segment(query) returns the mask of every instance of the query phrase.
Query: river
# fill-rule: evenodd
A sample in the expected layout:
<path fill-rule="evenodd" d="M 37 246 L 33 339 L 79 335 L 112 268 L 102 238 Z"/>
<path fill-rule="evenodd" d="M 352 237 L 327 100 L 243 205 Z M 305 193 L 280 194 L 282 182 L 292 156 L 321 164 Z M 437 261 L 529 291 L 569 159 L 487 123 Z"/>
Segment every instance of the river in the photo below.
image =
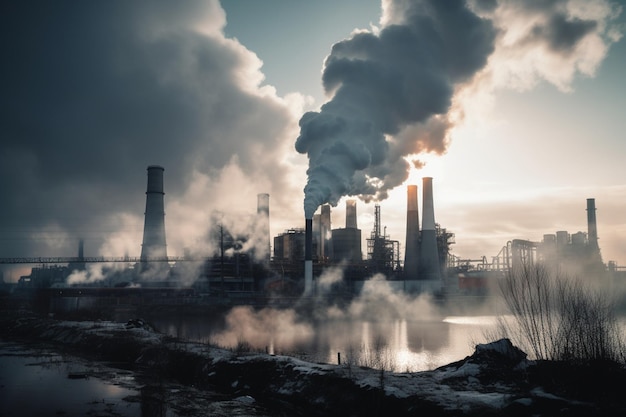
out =
<path fill-rule="evenodd" d="M 242 351 L 264 351 L 268 353 L 295 356 L 308 361 L 326 363 L 349 363 L 400 372 L 412 372 L 429 370 L 460 360 L 473 353 L 476 343 L 492 342 L 497 328 L 498 316 L 491 315 L 469 316 L 444 316 L 438 319 L 422 320 L 397 319 L 388 321 L 333 319 L 312 322 L 299 319 L 292 311 L 266 309 L 259 312 L 245 307 L 231 310 L 225 320 L 212 320 L 208 318 L 170 315 L 152 317 L 147 320 L 158 330 L 169 335 L 199 342 L 207 343 Z"/>

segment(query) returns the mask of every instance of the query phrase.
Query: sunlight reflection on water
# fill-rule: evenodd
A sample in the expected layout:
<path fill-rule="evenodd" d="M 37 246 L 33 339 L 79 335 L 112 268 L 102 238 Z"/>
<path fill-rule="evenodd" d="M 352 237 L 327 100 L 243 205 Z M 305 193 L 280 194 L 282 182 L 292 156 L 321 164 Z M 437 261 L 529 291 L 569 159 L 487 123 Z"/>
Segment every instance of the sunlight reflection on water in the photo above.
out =
<path fill-rule="evenodd" d="M 494 334 L 498 316 L 450 316 L 439 320 L 422 321 L 416 320 L 369 321 L 359 320 L 329 320 L 306 324 L 311 331 L 301 332 L 303 323 L 284 322 L 279 325 L 268 326 L 263 332 L 261 323 L 255 321 L 254 332 L 247 331 L 248 325 L 235 328 L 221 325 L 204 320 L 185 318 L 182 322 L 175 318 L 161 317 L 152 321 L 156 328 L 173 335 L 196 341 L 216 343 L 221 346 L 236 349 L 243 346 L 254 350 L 273 354 L 295 356 L 310 361 L 336 364 L 340 359 L 342 364 L 380 368 L 401 372 L 430 370 L 460 360 L 473 353 L 475 344 L 489 342 L 488 336 Z M 283 336 L 290 333 L 293 327 L 294 331 L 291 338 Z"/>

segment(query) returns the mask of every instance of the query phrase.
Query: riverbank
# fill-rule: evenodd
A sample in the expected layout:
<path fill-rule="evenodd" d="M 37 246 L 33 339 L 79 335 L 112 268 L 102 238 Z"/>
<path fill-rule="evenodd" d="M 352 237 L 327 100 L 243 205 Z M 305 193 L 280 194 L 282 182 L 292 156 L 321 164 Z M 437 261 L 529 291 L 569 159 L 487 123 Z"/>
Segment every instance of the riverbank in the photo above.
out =
<path fill-rule="evenodd" d="M 583 365 L 575 370 L 562 364 L 528 361 L 524 353 L 514 347 L 505 339 L 491 344 L 479 345 L 473 355 L 431 371 L 408 373 L 391 372 L 383 366 L 377 369 L 356 366 L 348 361 L 339 365 L 310 363 L 289 357 L 249 351 L 243 346 L 230 350 L 182 340 L 156 332 L 143 320 L 131 320 L 125 323 L 105 321 L 64 321 L 33 315 L 18 317 L 5 313 L 0 321 L 0 338 L 36 346 L 45 344 L 92 361 L 104 361 L 117 367 L 141 373 L 143 378 L 174 383 L 204 392 L 210 392 L 224 401 L 245 398 L 256 407 L 251 415 L 288 416 L 406 416 L 418 414 L 437 416 L 465 415 L 470 416 L 543 416 L 624 415 L 626 408 L 619 389 L 626 380 L 623 368 L 608 364 Z"/>

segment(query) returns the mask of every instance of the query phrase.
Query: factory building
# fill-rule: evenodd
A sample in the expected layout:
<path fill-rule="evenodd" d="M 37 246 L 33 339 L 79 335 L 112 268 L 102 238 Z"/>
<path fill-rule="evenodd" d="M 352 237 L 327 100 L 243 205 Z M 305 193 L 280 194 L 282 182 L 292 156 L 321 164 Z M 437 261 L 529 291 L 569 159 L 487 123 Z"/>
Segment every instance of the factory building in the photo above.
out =
<path fill-rule="evenodd" d="M 501 272 L 539 262 L 563 269 L 575 267 L 576 272 L 593 273 L 607 270 L 601 259 L 597 233 L 595 199 L 587 199 L 587 232 L 570 233 L 564 230 L 544 235 L 540 242 L 522 239 L 511 239 L 490 265 L 484 256 L 478 269 L 458 261 L 451 262 L 450 247 L 454 242 L 454 235 L 435 222 L 433 179 L 427 176 L 422 179 L 422 205 L 418 211 L 418 185 L 408 185 L 406 192 L 406 237 L 403 248 L 398 240 L 391 239 L 382 223 L 380 205 L 374 206 L 374 226 L 367 240 L 365 254 L 362 247 L 362 232 L 357 226 L 357 200 L 346 199 L 345 227 L 333 229 L 331 225 L 331 205 L 325 204 L 319 207 L 319 213 L 305 220 L 305 228 L 291 228 L 274 237 L 270 237 L 270 217 L 269 194 L 258 194 L 254 232 L 247 236 L 237 235 L 218 222 L 214 222 L 210 234 L 215 252 L 201 255 L 195 259 L 188 255 L 174 263 L 167 256 L 164 202 L 163 167 L 151 164 L 147 169 L 146 205 L 141 257 L 128 262 L 122 273 L 106 268 L 107 280 L 92 285 L 115 286 L 138 284 L 144 287 L 181 287 L 193 282 L 193 288 L 201 293 L 234 293 L 275 291 L 293 294 L 312 294 L 315 289 L 315 277 L 319 277 L 327 267 L 341 266 L 344 284 L 342 289 L 356 293 L 365 280 L 378 273 L 382 273 L 394 288 L 413 293 L 426 292 L 437 294 L 453 289 L 472 292 L 486 289 L 483 278 L 501 276 Z M 31 276 L 19 279 L 23 287 L 38 288 L 62 285 L 73 271 L 85 271 L 84 243 L 79 240 L 78 257 L 71 259 L 66 267 L 34 267 Z M 188 279 L 191 269 L 194 276 Z"/>

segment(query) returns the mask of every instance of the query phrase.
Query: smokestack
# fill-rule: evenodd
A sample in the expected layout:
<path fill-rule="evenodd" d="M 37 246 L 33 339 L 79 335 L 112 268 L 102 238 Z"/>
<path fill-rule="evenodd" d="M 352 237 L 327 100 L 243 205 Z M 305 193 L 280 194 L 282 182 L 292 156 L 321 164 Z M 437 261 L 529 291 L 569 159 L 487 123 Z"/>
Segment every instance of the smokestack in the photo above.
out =
<path fill-rule="evenodd" d="M 587 198 L 587 210 L 588 233 L 588 242 L 590 247 L 594 249 L 599 249 L 598 242 L 596 218 L 595 198 Z"/>
<path fill-rule="evenodd" d="M 418 189 L 417 185 L 407 185 L 407 219 L 406 230 L 405 253 L 404 265 L 405 275 L 405 279 L 410 280 L 414 280 L 418 278 L 419 248 L 419 222 L 418 199 L 417 195 Z"/>
<path fill-rule="evenodd" d="M 346 203 L 346 228 L 352 228 L 356 230 L 357 226 L 356 200 L 347 200 Z"/>
<path fill-rule="evenodd" d="M 438 252 L 436 231 L 435 224 L 433 196 L 432 177 L 423 177 L 423 211 L 419 266 L 421 273 L 420 279 L 433 280 L 440 280 L 441 276 Z"/>
<path fill-rule="evenodd" d="M 331 231 L 331 207 L 328 203 L 321 206 L 320 229 L 322 245 L 322 260 L 332 259 L 333 255 L 332 250 L 332 240 L 330 239 Z"/>
<path fill-rule="evenodd" d="M 167 257 L 164 218 L 165 214 L 164 209 L 163 176 L 164 168 L 160 166 L 152 165 L 147 168 L 148 181 L 147 184 L 145 218 L 143 239 L 141 255 L 141 260 L 144 261 L 152 257 Z"/>
<path fill-rule="evenodd" d="M 257 195 L 257 211 L 258 219 L 261 223 L 261 229 L 263 237 L 266 252 L 264 257 L 266 264 L 269 264 L 270 256 L 270 239 L 269 216 L 269 194 L 265 193 L 261 193 Z"/>
<path fill-rule="evenodd" d="M 313 287 L 312 266 L 312 218 L 306 218 L 305 221 L 305 287 L 304 294 L 309 296 L 312 292 Z"/>
<path fill-rule="evenodd" d="M 81 237 L 81 239 L 79 239 L 78 248 L 78 255 L 77 260 L 76 262 L 72 262 L 67 266 L 69 266 L 71 270 L 76 270 L 81 271 L 86 269 L 86 265 L 84 261 L 84 241 Z"/>

